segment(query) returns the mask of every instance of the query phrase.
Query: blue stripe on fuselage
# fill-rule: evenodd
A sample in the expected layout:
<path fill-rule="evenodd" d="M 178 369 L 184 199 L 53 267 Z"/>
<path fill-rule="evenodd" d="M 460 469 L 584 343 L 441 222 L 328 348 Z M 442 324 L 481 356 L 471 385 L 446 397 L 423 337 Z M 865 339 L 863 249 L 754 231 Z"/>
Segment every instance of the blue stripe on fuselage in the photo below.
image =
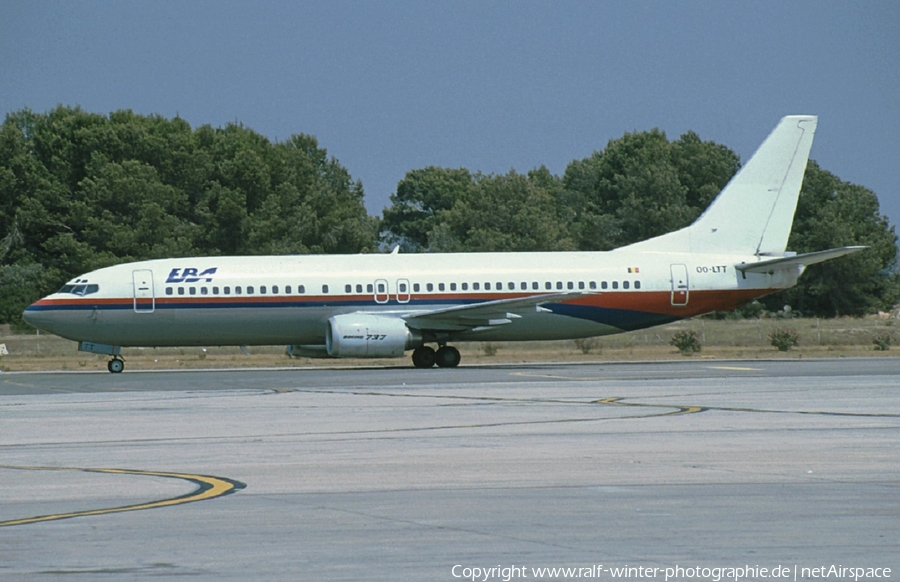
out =
<path fill-rule="evenodd" d="M 668 323 L 681 319 L 673 315 L 614 308 L 567 304 L 550 304 L 543 306 L 556 314 L 593 321 L 605 325 L 611 326 L 626 331 L 631 331 Z"/>

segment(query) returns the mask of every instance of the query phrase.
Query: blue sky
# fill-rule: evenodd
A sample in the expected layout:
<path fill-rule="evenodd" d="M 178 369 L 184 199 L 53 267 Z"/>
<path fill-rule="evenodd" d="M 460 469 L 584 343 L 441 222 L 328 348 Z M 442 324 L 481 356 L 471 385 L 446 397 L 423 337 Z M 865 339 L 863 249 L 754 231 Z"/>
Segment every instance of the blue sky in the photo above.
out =
<path fill-rule="evenodd" d="M 817 114 L 820 118 L 812 158 L 841 178 L 874 189 L 893 225 L 900 220 L 900 2 L 742 1 L 449 1 L 98 1 L 0 0 L 0 114 L 27 108 L 43 113 L 61 103 L 101 114 L 124 108 L 143 114 L 179 115 L 194 127 L 238 122 L 273 139 L 282 140 L 297 132 L 311 134 L 364 185 L 369 213 L 380 214 L 406 171 L 433 165 L 493 173 L 524 172 L 541 165 L 560 175 L 570 161 L 586 157 L 628 131 L 662 128 L 671 140 L 688 130 L 731 148 L 745 161 L 784 114 Z"/>

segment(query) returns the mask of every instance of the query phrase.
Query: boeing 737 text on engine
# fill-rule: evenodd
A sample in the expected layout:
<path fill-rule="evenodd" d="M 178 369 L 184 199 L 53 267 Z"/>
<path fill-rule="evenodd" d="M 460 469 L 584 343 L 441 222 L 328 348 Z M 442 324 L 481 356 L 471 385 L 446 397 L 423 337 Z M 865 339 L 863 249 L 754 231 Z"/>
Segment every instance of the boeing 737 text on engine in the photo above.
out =
<path fill-rule="evenodd" d="M 457 367 L 461 357 L 453 342 L 576 339 L 640 329 L 714 311 L 730 311 L 758 297 L 793 286 L 808 265 L 856 252 L 865 247 L 845 247 L 798 255 L 785 251 L 817 122 L 816 116 L 784 117 L 747 163 L 692 226 L 608 252 L 410 254 L 186 258 L 143 261 L 104 268 L 80 276 L 27 308 L 23 318 L 38 328 L 79 342 L 79 350 L 110 355 L 109 371 L 122 372 L 121 347 L 256 345 L 287 344 L 291 354 L 313 357 L 400 357 L 410 349 L 415 367 Z"/>

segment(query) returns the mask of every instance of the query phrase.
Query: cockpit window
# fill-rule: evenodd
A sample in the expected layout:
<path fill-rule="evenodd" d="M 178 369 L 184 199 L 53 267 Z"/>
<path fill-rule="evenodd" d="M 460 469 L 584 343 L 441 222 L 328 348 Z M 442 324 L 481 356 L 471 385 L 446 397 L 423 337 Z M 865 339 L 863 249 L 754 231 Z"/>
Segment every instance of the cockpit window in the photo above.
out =
<path fill-rule="evenodd" d="M 99 285 L 95 284 L 86 284 L 83 283 L 79 284 L 66 284 L 57 292 L 61 294 L 72 294 L 78 296 L 90 295 L 99 291 Z"/>

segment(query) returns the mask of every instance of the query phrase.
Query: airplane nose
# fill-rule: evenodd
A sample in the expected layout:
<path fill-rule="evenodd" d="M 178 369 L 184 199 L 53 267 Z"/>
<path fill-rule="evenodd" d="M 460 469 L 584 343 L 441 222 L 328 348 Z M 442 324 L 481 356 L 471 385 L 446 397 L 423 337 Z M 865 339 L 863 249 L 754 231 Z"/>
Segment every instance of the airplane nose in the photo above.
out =
<path fill-rule="evenodd" d="M 29 324 L 36 327 L 35 318 L 34 304 L 33 304 L 27 308 L 23 311 L 22 316 L 23 320 Z"/>
<path fill-rule="evenodd" d="M 52 331 L 49 327 L 52 319 L 47 311 L 41 310 L 38 304 L 41 302 L 36 302 L 24 310 L 22 314 L 23 320 L 34 327 L 46 331 Z"/>

